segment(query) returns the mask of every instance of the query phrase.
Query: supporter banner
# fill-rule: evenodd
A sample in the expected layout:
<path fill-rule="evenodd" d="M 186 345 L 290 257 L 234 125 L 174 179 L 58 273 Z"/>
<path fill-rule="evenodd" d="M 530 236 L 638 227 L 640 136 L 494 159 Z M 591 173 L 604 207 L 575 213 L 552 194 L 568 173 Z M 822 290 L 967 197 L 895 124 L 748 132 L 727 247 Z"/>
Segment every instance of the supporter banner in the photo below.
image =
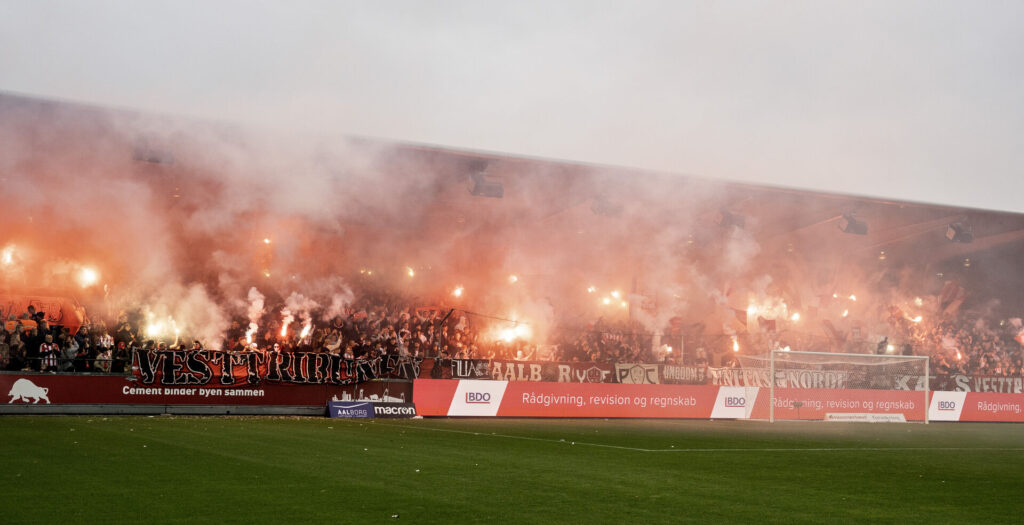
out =
<path fill-rule="evenodd" d="M 377 381 L 352 385 L 311 384 L 303 385 L 265 382 L 256 385 L 222 386 L 145 384 L 119 376 L 55 374 L 0 373 L 0 392 L 8 395 L 7 402 L 11 404 L 69 404 L 194 405 L 243 405 L 326 406 L 329 400 L 404 403 L 412 398 L 412 383 L 396 381 Z"/>
<path fill-rule="evenodd" d="M 422 366 L 421 378 L 444 379 L 489 379 L 511 381 L 528 381 L 598 383 L 622 382 L 637 384 L 707 384 L 707 367 L 645 364 L 622 364 L 618 365 L 589 362 L 573 362 L 567 363 L 549 362 L 490 360 L 439 360 L 427 359 Z M 619 373 L 625 377 L 624 381 L 619 380 Z"/>
<path fill-rule="evenodd" d="M 451 377 L 457 379 L 490 379 L 490 361 L 485 359 L 462 360 L 456 359 L 451 361 Z"/>
<path fill-rule="evenodd" d="M 972 376 L 961 374 L 943 375 L 930 378 L 930 386 L 932 390 L 964 392 L 1003 393 L 1024 393 L 1024 378 L 1020 377 L 982 376 Z"/>
<path fill-rule="evenodd" d="M 638 384 L 709 384 L 723 386 L 770 387 L 769 369 L 735 368 L 715 368 L 673 365 L 646 365 L 632 373 L 639 379 L 634 379 L 629 375 L 635 364 L 567 363 L 508 361 L 494 361 L 498 365 L 492 366 L 490 360 L 441 360 L 427 359 L 415 366 L 422 371 L 419 378 L 489 379 L 516 381 L 581 382 L 620 382 L 619 375 L 625 376 L 623 382 Z M 956 374 L 930 376 L 928 390 L 1003 393 L 1024 393 L 1024 377 L 976 376 Z M 856 385 L 857 380 L 844 371 L 808 371 L 778 371 L 776 386 L 809 388 L 824 387 L 848 388 L 867 385 Z M 897 390 L 921 391 L 926 388 L 924 376 L 915 375 L 874 376 L 874 382 L 882 381 L 885 385 L 873 384 L 874 389 L 880 386 Z M 647 374 L 651 372 L 651 367 L 658 367 L 658 380 L 647 380 Z"/>
<path fill-rule="evenodd" d="M 926 390 L 925 377 L 922 375 L 895 375 L 891 377 L 891 388 L 898 390 Z M 934 390 L 951 390 L 951 384 L 948 377 L 940 377 L 932 376 L 928 378 L 928 388 Z"/>
<path fill-rule="evenodd" d="M 645 385 L 594 383 L 543 383 L 508 381 L 476 381 L 472 380 L 452 381 L 419 379 L 414 382 L 414 401 L 420 415 L 429 416 L 566 417 L 705 418 L 710 417 L 718 391 L 718 387 L 673 385 Z"/>
<path fill-rule="evenodd" d="M 939 375 L 930 377 L 928 386 L 931 391 L 965 392 L 1002 393 L 1024 393 L 1024 378 L 1020 377 L 986 376 L 975 376 L 959 374 Z M 899 375 L 893 377 L 893 388 L 899 390 L 924 390 L 925 386 L 924 376 L 912 375 Z"/>
<path fill-rule="evenodd" d="M 491 375 L 491 379 L 507 381 L 531 381 L 535 382 L 546 381 L 556 381 L 555 377 L 555 373 L 553 369 L 554 363 L 546 362 L 537 362 L 515 361 L 492 360 L 490 365 Z"/>
<path fill-rule="evenodd" d="M 615 364 L 616 376 L 619 383 L 630 384 L 659 384 L 659 365 L 649 364 L 620 364 Z"/>
<path fill-rule="evenodd" d="M 133 372 L 140 383 L 146 385 L 192 385 L 208 387 L 232 387 L 246 385 L 260 385 L 263 381 L 299 384 L 355 384 L 378 378 L 412 379 L 418 376 L 421 359 L 391 356 L 369 359 L 348 360 L 334 354 L 314 353 L 256 352 L 237 354 L 227 352 L 203 350 L 199 351 L 137 351 L 133 359 Z"/>
<path fill-rule="evenodd" d="M 849 373 L 844 371 L 794 370 L 784 370 L 775 372 L 775 386 L 781 388 L 834 388 L 839 389 L 849 387 Z M 725 386 L 764 387 L 771 387 L 770 369 L 742 368 L 709 368 L 708 373 L 711 384 Z"/>
<path fill-rule="evenodd" d="M 615 381 L 614 367 L 609 364 L 601 364 L 589 362 L 587 363 L 557 363 L 557 370 L 558 374 L 557 381 L 563 383 L 610 383 Z"/>
<path fill-rule="evenodd" d="M 707 384 L 707 367 L 701 366 L 693 366 L 661 365 L 661 383 L 670 384 L 683 384 L 700 385 Z"/>
<path fill-rule="evenodd" d="M 588 363 L 567 363 L 543 362 L 491 360 L 489 367 L 490 373 L 488 378 L 495 380 L 513 381 L 594 383 L 601 382 L 614 382 L 613 366 L 609 364 Z M 483 379 L 482 375 L 475 377 Z M 457 365 L 453 364 L 453 370 Z"/>

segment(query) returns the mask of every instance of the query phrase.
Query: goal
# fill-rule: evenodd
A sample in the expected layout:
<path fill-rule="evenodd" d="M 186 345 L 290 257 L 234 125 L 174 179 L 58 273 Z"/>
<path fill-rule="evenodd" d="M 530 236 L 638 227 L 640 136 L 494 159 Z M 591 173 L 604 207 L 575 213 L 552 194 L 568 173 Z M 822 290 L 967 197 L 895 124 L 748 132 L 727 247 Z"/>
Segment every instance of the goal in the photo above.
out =
<path fill-rule="evenodd" d="M 744 368 L 767 369 L 769 381 L 769 421 L 783 420 L 880 421 L 928 421 L 929 361 L 928 356 L 909 356 L 811 352 L 776 350 L 761 356 L 744 356 L 740 361 Z"/>

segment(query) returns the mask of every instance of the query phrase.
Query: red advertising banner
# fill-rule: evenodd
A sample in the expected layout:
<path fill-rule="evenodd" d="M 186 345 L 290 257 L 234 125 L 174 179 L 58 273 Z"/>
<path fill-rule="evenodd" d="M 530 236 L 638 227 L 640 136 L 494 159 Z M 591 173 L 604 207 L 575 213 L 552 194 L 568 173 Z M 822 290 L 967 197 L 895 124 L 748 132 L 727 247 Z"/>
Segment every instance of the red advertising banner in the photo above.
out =
<path fill-rule="evenodd" d="M 455 393 L 461 381 L 454 380 L 418 379 L 413 382 L 413 401 L 420 416 L 447 416 Z"/>
<path fill-rule="evenodd" d="M 703 418 L 710 417 L 718 391 L 717 387 L 675 385 L 640 385 L 605 383 L 554 383 L 507 381 L 455 381 L 419 379 L 414 382 L 414 399 L 419 415 L 428 416 L 567 417 Z"/>
<path fill-rule="evenodd" d="M 1 373 L 0 378 L 0 390 L 8 395 L 8 404 L 56 404 L 205 405 L 325 406 L 329 400 L 364 400 L 388 402 L 405 402 L 411 398 L 411 382 L 371 382 L 354 385 L 305 385 L 262 382 L 257 384 L 233 387 L 190 385 L 148 385 L 129 380 L 122 376 Z"/>
<path fill-rule="evenodd" d="M 507 417 L 625 417 L 652 418 L 709 418 L 717 395 L 717 389 L 698 386 L 672 385 L 641 385 L 600 383 L 586 384 L 534 384 L 510 383 L 499 408 L 499 415 Z"/>
<path fill-rule="evenodd" d="M 419 414 L 427 416 L 568 417 L 743 419 L 768 419 L 770 396 L 767 388 L 702 385 L 627 384 L 591 383 L 543 383 L 508 381 L 449 380 L 415 380 L 414 399 Z M 909 421 L 924 421 L 926 406 L 922 391 L 829 389 L 776 389 L 775 417 L 781 419 L 822 420 L 829 414 L 899 414 Z M 982 417 L 965 412 L 963 420 L 996 420 L 982 418 L 1001 414 L 1009 420 L 1018 417 L 1024 395 L 1013 399 L 985 400 L 989 404 L 977 405 L 989 411 Z"/>
<path fill-rule="evenodd" d="M 980 393 L 968 392 L 960 414 L 959 421 L 996 422 L 1024 422 L 1024 413 L 1022 409 L 1024 405 L 1024 394 Z"/>
<path fill-rule="evenodd" d="M 924 421 L 926 408 L 924 391 L 837 389 L 775 388 L 775 419 L 803 419 L 808 420 L 823 419 L 830 413 L 902 414 L 907 421 Z M 753 419 L 769 419 L 769 389 L 761 388 L 760 393 L 749 417 Z"/>

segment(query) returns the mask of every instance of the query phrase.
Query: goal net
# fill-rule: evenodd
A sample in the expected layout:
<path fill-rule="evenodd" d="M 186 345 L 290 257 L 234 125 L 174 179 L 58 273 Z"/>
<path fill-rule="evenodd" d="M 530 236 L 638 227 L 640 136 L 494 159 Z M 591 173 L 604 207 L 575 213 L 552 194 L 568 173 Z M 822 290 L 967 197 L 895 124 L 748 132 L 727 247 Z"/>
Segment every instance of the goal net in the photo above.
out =
<path fill-rule="evenodd" d="M 810 352 L 776 350 L 764 355 L 740 357 L 741 367 L 767 370 L 769 379 L 769 420 L 898 421 L 928 421 L 928 390 L 929 376 L 928 357 Z"/>

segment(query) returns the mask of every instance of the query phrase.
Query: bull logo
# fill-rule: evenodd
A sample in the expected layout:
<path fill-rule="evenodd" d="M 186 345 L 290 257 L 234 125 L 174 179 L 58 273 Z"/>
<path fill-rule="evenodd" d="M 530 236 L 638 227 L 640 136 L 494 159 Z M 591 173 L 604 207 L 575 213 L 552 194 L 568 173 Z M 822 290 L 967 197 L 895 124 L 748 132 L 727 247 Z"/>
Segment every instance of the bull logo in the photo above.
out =
<path fill-rule="evenodd" d="M 20 400 L 28 402 L 29 398 L 33 399 L 32 403 L 38 403 L 40 399 L 45 400 L 47 404 L 51 403 L 47 396 L 48 392 L 48 388 L 40 387 L 29 380 L 24 378 L 20 378 L 14 382 L 8 395 L 11 396 L 10 404 Z"/>

